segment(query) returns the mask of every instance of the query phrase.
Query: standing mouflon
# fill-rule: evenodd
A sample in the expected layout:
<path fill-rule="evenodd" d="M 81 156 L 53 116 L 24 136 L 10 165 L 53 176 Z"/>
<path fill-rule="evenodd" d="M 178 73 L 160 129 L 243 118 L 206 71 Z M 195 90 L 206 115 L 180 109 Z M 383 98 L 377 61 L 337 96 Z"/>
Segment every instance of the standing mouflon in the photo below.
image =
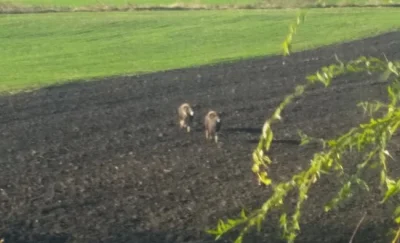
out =
<path fill-rule="evenodd" d="M 217 112 L 212 110 L 206 114 L 204 121 L 205 131 L 205 135 L 207 140 L 210 140 L 214 138 L 214 140 L 217 144 L 218 140 L 218 137 L 217 132 L 220 130 L 221 126 L 221 120 Z"/>
<path fill-rule="evenodd" d="M 193 120 L 194 113 L 191 107 L 188 103 L 184 103 L 180 105 L 178 109 L 178 115 L 180 128 L 186 128 L 187 132 L 190 132 L 191 127 L 190 126 Z"/>

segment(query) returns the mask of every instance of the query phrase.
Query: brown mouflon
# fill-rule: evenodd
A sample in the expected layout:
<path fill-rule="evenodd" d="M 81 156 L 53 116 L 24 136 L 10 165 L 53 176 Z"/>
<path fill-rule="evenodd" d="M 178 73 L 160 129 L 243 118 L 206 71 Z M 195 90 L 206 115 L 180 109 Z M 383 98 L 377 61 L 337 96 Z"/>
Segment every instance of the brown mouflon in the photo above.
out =
<path fill-rule="evenodd" d="M 221 125 L 221 121 L 219 116 L 217 112 L 212 110 L 210 111 L 209 111 L 205 117 L 204 123 L 205 129 L 205 135 L 207 140 L 214 138 L 214 139 L 217 144 L 218 140 L 218 136 L 217 133 L 220 129 Z"/>
<path fill-rule="evenodd" d="M 180 105 L 178 109 L 178 113 L 180 128 L 186 128 L 187 132 L 190 132 L 190 126 L 192 122 L 194 114 L 194 113 L 191 107 L 188 103 L 184 103 Z"/>

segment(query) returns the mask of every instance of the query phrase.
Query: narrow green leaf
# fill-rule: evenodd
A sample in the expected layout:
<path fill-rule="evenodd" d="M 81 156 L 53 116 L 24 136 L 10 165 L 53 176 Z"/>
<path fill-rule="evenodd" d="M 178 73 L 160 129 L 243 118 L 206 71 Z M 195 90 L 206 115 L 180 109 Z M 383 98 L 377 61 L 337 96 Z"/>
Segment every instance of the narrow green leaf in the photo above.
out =
<path fill-rule="evenodd" d="M 260 171 L 259 166 L 258 164 L 254 163 L 252 167 L 252 172 L 254 173 L 258 173 Z"/>
<path fill-rule="evenodd" d="M 240 214 L 240 215 L 242 218 L 243 219 L 247 219 L 247 217 L 245 213 L 245 211 L 243 208 Z"/>
<path fill-rule="evenodd" d="M 397 206 L 395 210 L 394 215 L 396 216 L 400 215 L 400 206 Z"/>
<path fill-rule="evenodd" d="M 324 211 L 327 212 L 328 212 L 333 208 L 329 205 L 325 205 L 324 207 Z"/>
<path fill-rule="evenodd" d="M 265 172 L 261 172 L 260 174 L 260 178 L 261 182 L 262 182 L 266 185 L 270 185 L 272 182 L 272 180 L 267 177 L 267 173 Z"/>
<path fill-rule="evenodd" d="M 261 229 L 262 217 L 257 217 L 256 221 L 257 231 L 260 232 L 261 232 Z"/>
<path fill-rule="evenodd" d="M 380 177 L 380 184 L 382 187 L 385 182 L 386 180 L 386 172 L 383 170 L 381 170 Z"/>
<path fill-rule="evenodd" d="M 237 224 L 237 221 L 236 220 L 228 219 L 227 222 L 229 226 L 233 226 Z"/>
<path fill-rule="evenodd" d="M 273 133 L 271 129 L 269 129 L 266 131 L 267 135 L 266 133 L 265 144 L 265 149 L 268 151 L 272 142 L 273 138 Z"/>
<path fill-rule="evenodd" d="M 243 237 L 243 235 L 241 235 L 233 242 L 236 243 L 242 243 Z"/>
<path fill-rule="evenodd" d="M 363 180 L 359 178 L 357 178 L 356 181 L 357 185 L 358 184 L 367 191 L 368 191 L 370 190 L 368 184 Z"/>
<path fill-rule="evenodd" d="M 279 223 L 280 221 L 280 226 L 285 229 L 286 229 L 287 225 L 287 217 L 286 213 L 283 213 L 280 217 Z"/>
<path fill-rule="evenodd" d="M 399 72 L 398 74 L 396 66 L 394 66 L 393 62 L 389 62 L 388 65 L 389 70 L 393 73 L 397 75 L 399 75 Z"/>
<path fill-rule="evenodd" d="M 382 202 L 386 202 L 388 199 L 390 197 L 398 193 L 400 189 L 399 184 L 394 181 L 386 177 L 386 182 L 387 188 L 388 188 L 386 192 L 383 200 L 382 201 Z"/>

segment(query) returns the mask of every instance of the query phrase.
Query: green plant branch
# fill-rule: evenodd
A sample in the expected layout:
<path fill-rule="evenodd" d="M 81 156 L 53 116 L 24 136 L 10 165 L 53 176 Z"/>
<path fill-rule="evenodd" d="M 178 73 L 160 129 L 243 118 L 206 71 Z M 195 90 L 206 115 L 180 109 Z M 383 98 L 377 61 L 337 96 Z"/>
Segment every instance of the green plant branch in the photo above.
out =
<path fill-rule="evenodd" d="M 343 173 L 341 155 L 355 148 L 360 152 L 366 150 L 369 145 L 373 147 L 359 167 L 356 174 L 347 181 L 339 191 L 337 196 L 329 202 L 324 210 L 328 211 L 340 202 L 351 196 L 351 189 L 353 184 L 358 184 L 368 189 L 368 185 L 358 176 L 361 172 L 377 155 L 382 167 L 382 174 L 381 181 L 386 182 L 388 189 L 383 200 L 386 200 L 392 195 L 400 191 L 400 187 L 387 176 L 386 171 L 387 142 L 400 123 L 400 111 L 397 107 L 397 98 L 400 94 L 399 82 L 393 82 L 388 88 L 388 92 L 391 102 L 387 107 L 388 113 L 380 119 L 371 118 L 369 122 L 351 130 L 338 138 L 324 141 L 329 148 L 315 154 L 311 162 L 309 169 L 293 176 L 291 180 L 277 185 L 269 178 L 266 171 L 261 171 L 260 167 L 267 168 L 271 160 L 266 154 L 271 146 L 273 135 L 271 124 L 281 119 L 281 113 L 286 106 L 291 103 L 294 98 L 303 94 L 307 87 L 317 83 L 322 83 L 325 87 L 329 86 L 333 78 L 350 73 L 368 72 L 373 73 L 390 71 L 388 78 L 393 74 L 398 75 L 397 71 L 400 67 L 392 62 L 385 62 L 375 58 L 360 57 L 345 64 L 339 61 L 340 64 L 323 67 L 313 75 L 307 76 L 307 84 L 297 86 L 292 94 L 286 96 L 270 118 L 264 124 L 259 143 L 253 154 L 253 172 L 257 174 L 262 182 L 267 186 L 272 185 L 273 194 L 252 216 L 246 219 L 241 219 L 240 223 L 236 220 L 230 220 L 228 225 L 221 221 L 221 230 L 212 230 L 207 232 L 219 237 L 235 228 L 245 225 L 235 242 L 240 243 L 250 228 L 256 225 L 260 228 L 260 224 L 265 218 L 268 212 L 274 208 L 279 208 L 288 193 L 297 187 L 298 199 L 294 212 L 289 221 L 286 212 L 281 214 L 280 223 L 284 238 L 293 243 L 300 229 L 299 224 L 302 206 L 306 199 L 311 185 L 317 182 L 322 173 L 335 172 Z M 385 106 L 375 107 L 373 103 L 364 102 L 364 106 L 376 111 Z"/>
<path fill-rule="evenodd" d="M 211 229 L 207 231 L 218 239 L 223 235 L 242 226 L 242 228 L 234 243 L 241 243 L 245 235 L 255 226 L 260 230 L 261 224 L 271 210 L 281 208 L 288 193 L 296 189 L 298 193 L 297 202 L 293 213 L 290 218 L 283 209 L 279 219 L 279 224 L 283 232 L 283 237 L 290 243 L 294 242 L 300 229 L 299 225 L 302 206 L 307 199 L 309 190 L 313 184 L 317 182 L 321 175 L 333 172 L 340 176 L 345 176 L 345 181 L 335 197 L 325 205 L 325 212 L 333 209 L 341 202 L 352 196 L 352 188 L 356 184 L 369 192 L 369 186 L 361 177 L 364 170 L 369 167 L 373 169 L 379 166 L 381 171 L 380 186 L 387 185 L 381 203 L 385 203 L 388 199 L 400 191 L 400 179 L 396 182 L 387 175 L 387 157 L 391 157 L 387 149 L 387 145 L 400 123 L 400 110 L 396 103 L 400 96 L 399 79 L 400 61 L 383 61 L 374 57 L 366 57 L 362 56 L 345 64 L 336 57 L 338 63 L 323 67 L 315 73 L 306 77 L 306 83 L 295 87 L 294 92 L 286 96 L 263 126 L 258 145 L 252 154 L 253 160 L 252 170 L 264 185 L 272 187 L 272 194 L 266 202 L 258 209 L 254 211 L 247 218 L 242 211 L 241 217 L 236 219 L 229 219 L 225 222 L 220 220 L 216 229 Z M 357 106 L 364 108 L 364 115 L 368 113 L 370 117 L 369 122 L 351 129 L 346 133 L 335 139 L 327 140 L 319 138 L 311 138 L 300 131 L 301 145 L 314 141 L 321 142 L 323 146 L 322 151 L 314 154 L 308 169 L 293 175 L 289 181 L 277 183 L 267 176 L 268 165 L 272 163 L 268 154 L 273 138 L 272 124 L 282 120 L 281 113 L 285 107 L 302 94 L 311 86 L 321 82 L 327 88 L 334 78 L 345 75 L 350 73 L 379 73 L 382 81 L 390 80 L 394 75 L 394 78 L 388 87 L 389 105 L 378 101 L 372 102 L 360 102 Z M 355 147 L 358 153 L 364 153 L 362 161 L 357 164 L 357 171 L 353 174 L 348 174 L 344 172 L 342 157 L 347 152 L 352 152 Z M 296 22 L 291 25 L 289 31 L 282 45 L 284 56 L 290 55 L 292 48 L 292 40 L 299 24 L 303 22 L 306 14 L 304 11 L 298 14 Z M 373 115 L 382 108 L 386 108 L 386 114 L 380 118 L 374 119 Z M 400 205 L 394 212 L 396 223 L 400 225 Z M 400 226 L 393 241 L 400 239 Z"/>
<path fill-rule="evenodd" d="M 303 10 L 299 12 L 296 19 L 296 22 L 292 23 L 289 27 L 289 32 L 286 37 L 282 44 L 283 54 L 285 56 L 290 55 L 292 51 L 292 42 L 294 34 L 296 34 L 297 29 L 300 24 L 304 22 L 306 14 L 307 13 L 306 10 Z"/>
<path fill-rule="evenodd" d="M 291 103 L 296 98 L 302 95 L 307 88 L 317 83 L 322 83 L 326 88 L 331 84 L 332 79 L 349 73 L 374 72 L 386 72 L 386 70 L 394 70 L 391 72 L 396 72 L 392 62 L 386 63 L 377 58 L 369 58 L 362 56 L 345 64 L 336 58 L 340 64 L 333 64 L 322 68 L 314 74 L 306 77 L 307 81 L 306 84 L 296 86 L 294 92 L 291 94 L 287 95 L 273 113 L 271 117 L 264 124 L 257 148 L 253 152 L 253 165 L 252 170 L 265 185 L 270 185 L 273 181 L 266 175 L 268 175 L 266 170 L 271 162 L 271 160 L 268 155 L 266 155 L 270 148 L 273 137 L 273 132 L 271 128 L 272 124 L 281 120 L 281 113 L 285 107 Z M 388 78 L 390 77 L 390 73 L 384 77 Z M 364 103 L 364 105 L 369 103 Z"/>

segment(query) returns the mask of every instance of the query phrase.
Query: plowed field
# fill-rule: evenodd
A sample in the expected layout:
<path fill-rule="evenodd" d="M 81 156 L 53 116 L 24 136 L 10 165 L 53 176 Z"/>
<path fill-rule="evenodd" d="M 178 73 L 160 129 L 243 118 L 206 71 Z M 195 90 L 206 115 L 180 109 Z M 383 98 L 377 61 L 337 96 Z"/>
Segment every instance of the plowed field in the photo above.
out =
<path fill-rule="evenodd" d="M 292 92 L 295 85 L 304 82 L 304 77 L 322 66 L 335 62 L 335 53 L 343 60 L 349 60 L 362 55 L 383 57 L 382 52 L 390 59 L 400 58 L 400 32 L 395 32 L 363 40 L 297 53 L 286 59 L 283 66 L 281 56 L 135 76 L 116 77 L 90 82 L 72 83 L 33 92 L 0 97 L 0 236 L 5 236 L 5 242 L 133 242 L 137 243 L 196 242 L 213 242 L 213 238 L 204 233 L 205 228 L 215 226 L 218 218 L 238 215 L 243 206 L 248 209 L 258 207 L 270 194 L 268 189 L 257 186 L 251 171 L 251 153 L 257 142 L 262 124 L 287 93 Z M 274 177 L 284 179 L 306 166 L 316 148 L 312 146 L 298 147 L 297 128 L 311 135 L 326 138 L 338 135 L 366 118 L 361 108 L 355 106 L 361 100 L 386 99 L 386 85 L 373 76 L 363 75 L 348 75 L 334 81 L 331 87 L 317 86 L 285 110 L 282 123 L 274 127 L 276 141 L 273 146 L 271 155 L 275 163 L 271 172 Z M 388 242 L 386 234 L 392 223 L 391 215 L 393 208 L 391 204 L 384 207 L 377 204 L 380 194 L 374 189 L 369 195 L 361 192 L 337 210 L 330 213 L 323 213 L 323 205 L 338 190 L 337 179 L 328 177 L 313 188 L 302 218 L 302 231 L 297 242 L 347 242 L 364 212 L 368 214 L 353 242 Z M 205 142 L 202 123 L 204 114 L 211 108 L 220 112 L 223 124 L 218 145 Z M 176 109 L 184 100 L 194 105 L 195 122 L 193 131 L 189 134 L 178 130 Z M 244 242 L 279 242 L 276 214 L 266 220 L 263 233 L 250 235 Z M 400 155 L 399 146 L 395 142 L 391 146 L 395 161 Z M 400 166 L 393 165 L 389 173 L 399 175 Z M 356 160 L 348 159 L 348 166 L 354 165 Z"/>

